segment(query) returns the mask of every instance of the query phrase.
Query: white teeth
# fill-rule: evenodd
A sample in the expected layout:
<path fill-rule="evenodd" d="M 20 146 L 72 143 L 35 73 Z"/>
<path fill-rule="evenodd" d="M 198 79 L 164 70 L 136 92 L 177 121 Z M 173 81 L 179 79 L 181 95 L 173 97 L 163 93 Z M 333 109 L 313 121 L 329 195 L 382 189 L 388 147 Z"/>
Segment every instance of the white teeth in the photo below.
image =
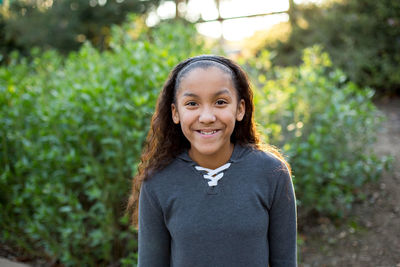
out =
<path fill-rule="evenodd" d="M 201 134 L 206 135 L 211 135 L 217 132 L 218 131 L 213 130 L 215 131 L 210 131 L 208 132 L 204 131 L 200 131 Z"/>

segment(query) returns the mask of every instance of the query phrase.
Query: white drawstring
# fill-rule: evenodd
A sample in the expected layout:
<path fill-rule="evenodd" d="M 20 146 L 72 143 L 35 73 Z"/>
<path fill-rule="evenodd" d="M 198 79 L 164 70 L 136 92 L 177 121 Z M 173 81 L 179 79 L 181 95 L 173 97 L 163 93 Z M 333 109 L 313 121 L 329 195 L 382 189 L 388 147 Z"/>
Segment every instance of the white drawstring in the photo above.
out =
<path fill-rule="evenodd" d="M 228 163 L 214 170 L 206 168 L 204 168 L 199 166 L 195 166 L 196 169 L 200 171 L 207 171 L 208 173 L 202 176 L 206 179 L 208 179 L 210 180 L 208 183 L 209 186 L 215 186 L 217 185 L 219 180 L 223 177 L 224 173 L 221 172 L 223 171 L 230 167 L 231 163 Z"/>

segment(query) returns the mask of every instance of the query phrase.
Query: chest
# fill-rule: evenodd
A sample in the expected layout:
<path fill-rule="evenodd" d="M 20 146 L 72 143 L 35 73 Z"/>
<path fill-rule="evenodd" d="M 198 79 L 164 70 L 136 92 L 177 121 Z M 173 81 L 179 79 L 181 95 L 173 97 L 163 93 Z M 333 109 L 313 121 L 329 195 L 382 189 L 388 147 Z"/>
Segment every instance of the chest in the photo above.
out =
<path fill-rule="evenodd" d="M 185 181 L 182 183 L 177 182 L 173 191 L 165 201 L 164 212 L 164 219 L 172 237 L 176 239 L 199 240 L 206 238 L 217 239 L 220 237 L 248 238 L 252 236 L 265 236 L 267 232 L 269 220 L 268 211 L 269 202 L 267 197 L 269 189 L 266 184 L 258 183 L 256 179 L 235 173 L 234 170 L 228 170 L 215 187 L 210 187 L 201 173 L 194 172 L 187 177 L 180 177 Z"/>

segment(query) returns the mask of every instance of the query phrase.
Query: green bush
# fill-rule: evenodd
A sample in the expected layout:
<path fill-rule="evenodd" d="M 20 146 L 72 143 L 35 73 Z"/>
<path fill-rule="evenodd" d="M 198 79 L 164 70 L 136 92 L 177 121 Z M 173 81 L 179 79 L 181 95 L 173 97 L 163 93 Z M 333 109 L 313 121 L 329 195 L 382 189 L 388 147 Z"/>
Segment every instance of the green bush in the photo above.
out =
<path fill-rule="evenodd" d="M 294 181 L 297 195 L 300 214 L 307 214 L 311 211 L 316 211 L 322 214 L 334 216 L 343 216 L 345 212 L 359 196 L 359 188 L 368 181 L 374 181 L 378 179 L 383 168 L 388 161 L 384 158 L 380 159 L 374 155 L 372 150 L 378 127 L 383 118 L 371 101 L 374 92 L 369 88 L 361 89 L 351 82 L 346 82 L 346 76 L 339 70 L 331 68 L 331 62 L 327 54 L 321 52 L 321 48 L 317 46 L 306 50 L 303 54 L 303 64 L 297 68 L 284 68 L 268 69 L 271 54 L 264 50 L 260 57 L 249 63 L 254 67 L 250 72 L 256 82 L 256 118 L 265 135 L 266 141 L 282 148 L 288 157 L 294 172 Z"/>
<path fill-rule="evenodd" d="M 139 158 L 157 96 L 171 68 L 184 58 L 203 52 L 202 43 L 197 38 L 194 27 L 179 23 L 172 26 L 167 23 L 149 31 L 128 24 L 113 30 L 112 50 L 101 53 L 88 44 L 65 59 L 52 50 L 42 54 L 33 49 L 34 59 L 30 62 L 14 54 L 9 65 L 0 69 L 0 142 L 1 146 L 0 169 L 0 238 L 12 243 L 33 255 L 55 259 L 68 266 L 84 266 L 107 265 L 125 257 L 121 262 L 126 265 L 135 262 L 136 240 L 134 231 L 128 231 L 128 219 L 123 216 L 132 176 Z"/>

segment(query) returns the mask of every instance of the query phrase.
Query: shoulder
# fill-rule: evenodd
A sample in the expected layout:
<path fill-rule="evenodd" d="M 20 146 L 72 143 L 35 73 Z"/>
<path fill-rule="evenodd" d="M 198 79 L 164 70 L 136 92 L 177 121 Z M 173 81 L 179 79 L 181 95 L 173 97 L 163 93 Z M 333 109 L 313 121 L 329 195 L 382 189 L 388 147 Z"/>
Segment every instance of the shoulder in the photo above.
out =
<path fill-rule="evenodd" d="M 236 171 L 241 177 L 246 177 L 247 181 L 250 181 L 261 188 L 268 188 L 267 192 L 275 192 L 276 189 L 291 183 L 291 178 L 290 173 L 284 161 L 282 161 L 279 157 L 275 155 L 271 152 L 253 148 L 249 147 L 245 147 L 246 151 L 240 158 L 237 162 L 237 167 Z"/>
<path fill-rule="evenodd" d="M 173 161 L 166 166 L 160 170 L 151 171 L 147 179 L 143 181 L 142 187 L 146 188 L 147 190 L 156 191 L 164 191 L 170 186 L 177 183 L 180 178 L 183 174 L 188 173 L 188 166 L 178 159 L 174 159 Z"/>
<path fill-rule="evenodd" d="M 255 148 L 246 147 L 247 152 L 243 156 L 243 160 L 246 165 L 254 166 L 257 169 L 264 171 L 282 173 L 289 173 L 286 163 L 277 156 L 271 152 Z"/>
<path fill-rule="evenodd" d="M 253 187 L 254 191 L 258 193 L 265 201 L 267 207 L 272 207 L 272 204 L 276 198 L 286 194 L 292 185 L 290 173 L 284 161 L 282 160 L 271 152 L 252 148 L 246 148 L 247 152 L 241 156 L 240 161 L 237 161 L 237 172 L 239 176 L 246 178 L 247 184 Z"/>

